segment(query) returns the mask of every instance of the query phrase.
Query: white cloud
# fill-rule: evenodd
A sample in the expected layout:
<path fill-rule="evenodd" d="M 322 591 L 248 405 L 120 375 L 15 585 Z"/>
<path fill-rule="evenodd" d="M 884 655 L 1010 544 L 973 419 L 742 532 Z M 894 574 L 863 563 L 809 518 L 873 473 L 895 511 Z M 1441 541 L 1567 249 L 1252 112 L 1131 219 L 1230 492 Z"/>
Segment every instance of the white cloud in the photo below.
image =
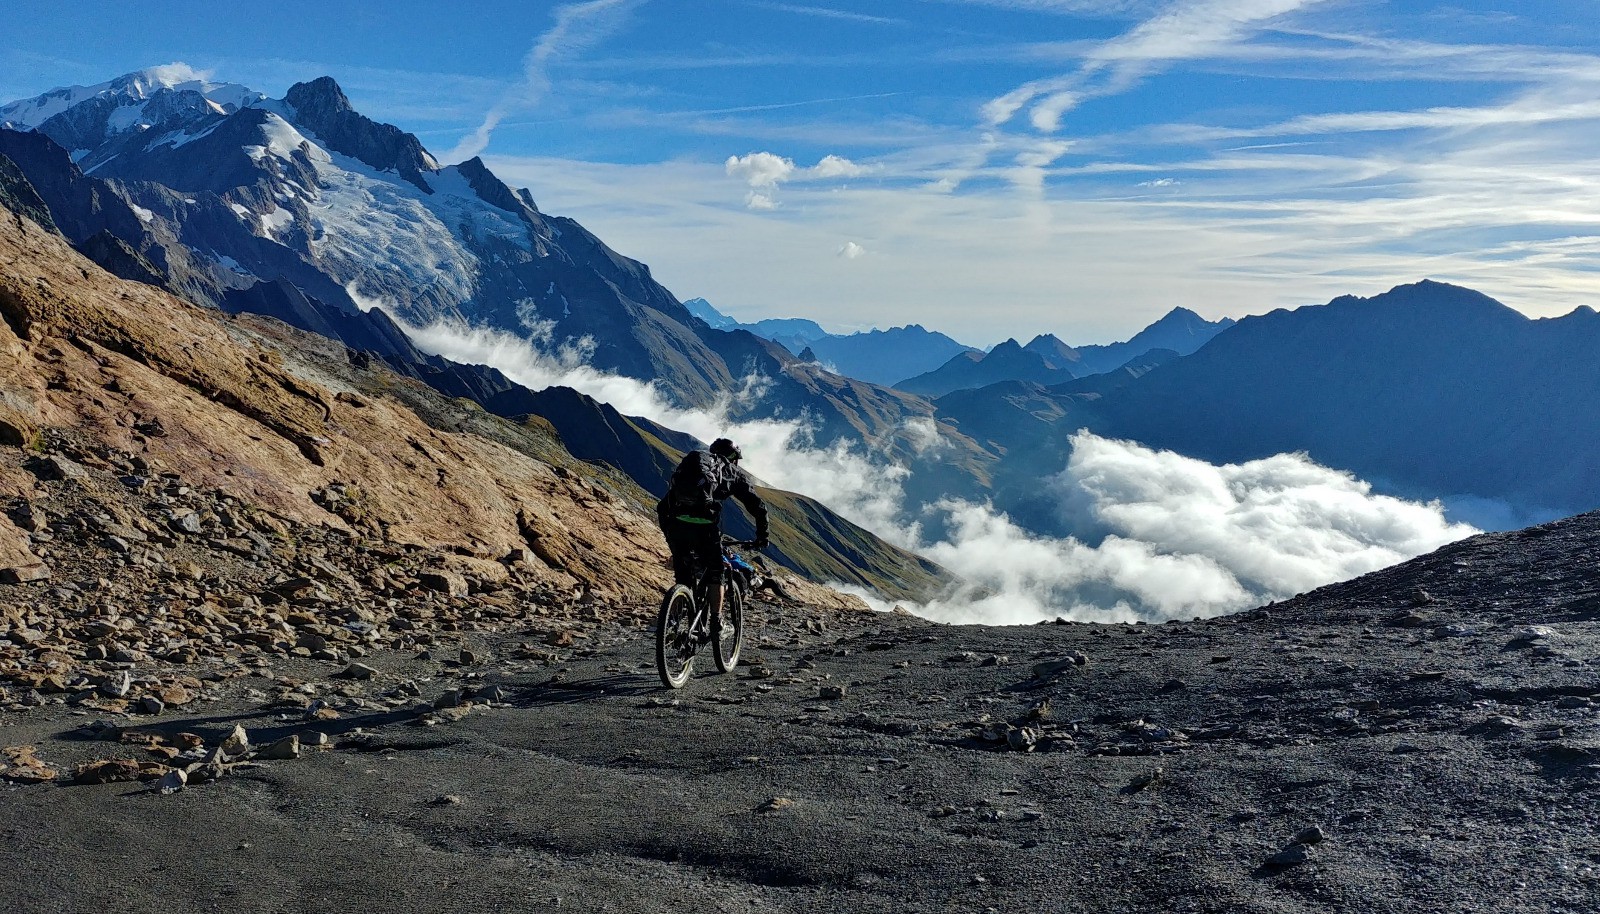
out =
<path fill-rule="evenodd" d="M 844 245 L 839 248 L 837 254 L 840 257 L 853 260 L 862 256 L 866 253 L 865 249 L 854 241 L 847 241 Z"/>
<path fill-rule="evenodd" d="M 1294 454 L 1223 467 L 1081 432 L 1073 437 L 1070 464 L 1055 481 L 1056 492 L 1083 532 L 1078 536 L 1052 540 L 1031 534 L 985 506 L 951 500 L 934 506 L 952 533 L 945 541 L 920 545 L 919 551 L 963 578 L 965 582 L 926 604 L 901 604 L 929 618 L 956 623 L 1025 624 L 1058 617 L 1095 621 L 1160 621 L 1233 612 L 1386 567 L 1476 532 L 1472 527 L 1447 522 L 1440 504 L 1424 505 L 1372 494 L 1368 484 Z"/>
<path fill-rule="evenodd" d="M 753 191 L 746 198 L 747 208 L 758 210 L 769 210 L 778 207 L 775 192 L 779 185 L 791 181 L 862 176 L 873 170 L 836 155 L 826 155 L 812 168 L 798 168 L 792 159 L 769 152 L 755 152 L 742 156 L 731 156 L 724 162 L 724 170 L 727 175 L 744 181 Z"/>
<path fill-rule="evenodd" d="M 843 157 L 831 154 L 823 157 L 816 166 L 809 170 L 808 175 L 819 178 L 852 177 L 858 177 L 868 173 L 870 169 L 855 163 Z"/>
<path fill-rule="evenodd" d="M 792 160 L 767 152 L 756 152 L 743 156 L 731 156 L 726 160 L 724 167 L 727 174 L 745 181 L 753 188 L 769 188 L 774 187 L 794 174 L 796 167 Z"/>

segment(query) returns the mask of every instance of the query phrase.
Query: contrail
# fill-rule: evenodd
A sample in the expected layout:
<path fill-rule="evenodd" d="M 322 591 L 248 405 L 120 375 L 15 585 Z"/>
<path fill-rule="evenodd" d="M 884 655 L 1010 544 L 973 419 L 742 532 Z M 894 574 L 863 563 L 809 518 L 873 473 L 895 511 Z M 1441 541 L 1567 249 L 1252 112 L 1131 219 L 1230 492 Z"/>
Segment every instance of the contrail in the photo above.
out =
<path fill-rule="evenodd" d="M 451 162 L 459 162 L 479 154 L 488 144 L 492 133 L 509 113 L 537 105 L 549 92 L 548 67 L 552 61 L 583 51 L 609 36 L 618 28 L 629 12 L 644 0 L 589 0 L 556 8 L 554 25 L 540 36 L 524 58 L 523 83 L 506 94 L 491 108 L 478 128 L 463 139 L 444 159 Z"/>

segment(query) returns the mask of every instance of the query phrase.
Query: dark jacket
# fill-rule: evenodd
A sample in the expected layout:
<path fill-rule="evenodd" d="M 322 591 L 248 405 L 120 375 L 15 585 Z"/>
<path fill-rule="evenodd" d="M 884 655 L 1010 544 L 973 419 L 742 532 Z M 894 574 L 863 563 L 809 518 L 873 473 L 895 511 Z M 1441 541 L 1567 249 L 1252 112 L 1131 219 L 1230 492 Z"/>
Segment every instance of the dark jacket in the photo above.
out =
<path fill-rule="evenodd" d="M 683 459 L 674 474 L 667 493 L 657 505 L 658 518 L 664 523 L 670 518 L 692 523 L 719 524 L 722 502 L 731 497 L 737 499 L 755 519 L 757 539 L 766 540 L 768 533 L 768 512 L 764 502 L 754 490 L 747 475 L 734 463 L 707 451 L 690 451 Z M 695 491 L 692 483 L 703 477 L 713 484 L 708 494 Z M 681 481 L 685 481 L 685 492 L 674 491 Z"/>

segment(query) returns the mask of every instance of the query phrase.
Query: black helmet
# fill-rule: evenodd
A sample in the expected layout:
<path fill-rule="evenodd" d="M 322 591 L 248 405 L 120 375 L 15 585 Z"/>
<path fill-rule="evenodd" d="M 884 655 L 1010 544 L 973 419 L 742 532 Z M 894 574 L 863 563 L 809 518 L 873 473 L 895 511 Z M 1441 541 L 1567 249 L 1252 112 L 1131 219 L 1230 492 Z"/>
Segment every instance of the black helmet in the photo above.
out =
<path fill-rule="evenodd" d="M 719 456 L 732 461 L 739 461 L 742 457 L 742 450 L 727 438 L 717 438 L 710 446 L 709 451 L 712 455 Z"/>

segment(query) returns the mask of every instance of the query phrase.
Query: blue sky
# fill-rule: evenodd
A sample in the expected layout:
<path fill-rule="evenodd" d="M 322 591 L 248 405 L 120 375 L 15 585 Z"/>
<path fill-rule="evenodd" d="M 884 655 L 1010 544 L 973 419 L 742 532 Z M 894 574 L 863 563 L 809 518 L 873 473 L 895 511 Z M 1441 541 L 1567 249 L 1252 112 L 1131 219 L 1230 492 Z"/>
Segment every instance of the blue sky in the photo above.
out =
<path fill-rule="evenodd" d="M 837 330 L 917 322 L 977 345 L 1050 331 L 1075 344 L 1124 338 L 1175 305 L 1229 317 L 1380 291 L 1425 277 L 1472 286 L 1536 317 L 1600 302 L 1600 5 L 1588 0 L 1441 3 L 1400 0 L 895 0 L 867 3 L 748 0 L 595 0 L 579 3 L 477 2 L 464 14 L 427 2 L 51 3 L 11 0 L 0 45 L 0 101 L 176 61 L 278 97 L 296 80 L 332 74 L 362 112 L 416 133 L 443 159 L 480 152 L 508 182 L 529 188 L 544 211 L 575 217 L 621 252 L 642 260 L 681 298 L 703 296 L 735 317 L 806 316 Z"/>

